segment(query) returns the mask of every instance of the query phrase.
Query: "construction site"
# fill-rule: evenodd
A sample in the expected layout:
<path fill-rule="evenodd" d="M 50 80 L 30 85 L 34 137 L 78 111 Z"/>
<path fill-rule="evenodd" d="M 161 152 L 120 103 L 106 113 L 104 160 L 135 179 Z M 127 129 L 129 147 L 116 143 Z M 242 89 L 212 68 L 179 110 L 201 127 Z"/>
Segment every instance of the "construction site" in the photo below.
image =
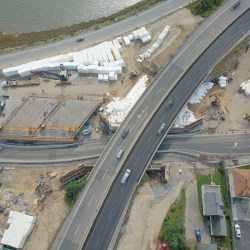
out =
<path fill-rule="evenodd" d="M 183 9 L 173 14 L 146 26 L 152 38 L 152 42 L 156 42 L 161 31 L 168 25 L 170 26 L 169 34 L 159 49 L 151 58 L 144 59 L 146 51 L 151 48 L 151 42 L 143 43 L 136 41 L 129 41 L 129 34 L 125 40 L 122 53 L 125 65 L 115 80 L 113 73 L 97 74 L 88 71 L 97 69 L 85 65 L 78 66 L 78 55 L 74 54 L 74 62 L 49 64 L 57 69 L 51 71 L 46 67 L 30 71 L 26 67 L 14 70 L 23 77 L 11 76 L 1 79 L 3 88 L 0 97 L 3 106 L 0 110 L 0 141 L 29 142 L 73 142 L 86 139 L 99 139 L 114 126 L 116 130 L 136 100 L 129 102 L 130 106 L 126 106 L 122 101 L 136 85 L 139 80 L 147 75 L 147 81 L 143 82 L 143 88 L 135 91 L 142 94 L 162 67 L 169 61 L 178 50 L 181 45 L 202 19 L 201 17 L 193 16 L 188 9 Z M 18 165 L 5 166 L 1 176 L 2 186 L 0 196 L 3 212 L 1 219 L 1 231 L 6 227 L 7 214 L 10 210 L 24 212 L 37 216 L 37 221 L 33 231 L 23 249 L 32 249 L 43 250 L 49 248 L 57 231 L 70 209 L 63 200 L 64 191 L 63 187 L 72 181 L 77 180 L 91 171 L 96 162 L 84 162 L 83 164 L 59 165 L 44 164 L 41 168 L 34 168 L 28 165 L 18 169 Z M 174 124 L 176 132 L 180 133 L 196 126 L 209 133 L 228 133 L 236 130 L 249 131 L 250 118 L 249 113 L 249 98 L 240 91 L 240 84 L 248 79 L 250 75 L 249 62 L 249 51 L 245 53 L 245 47 L 250 42 L 249 38 L 245 43 L 241 44 L 238 49 L 239 53 L 235 53 L 224 60 L 216 69 L 214 75 L 209 78 L 208 83 L 213 80 L 213 84 L 203 84 L 194 97 L 184 108 Z M 159 172 L 161 182 L 168 182 L 171 170 L 174 181 L 181 174 L 179 165 L 171 168 L 163 161 L 155 161 L 148 167 L 148 172 Z M 227 87 L 221 87 L 217 81 L 222 72 L 226 74 Z M 148 207 L 142 204 L 136 213 L 136 217 L 143 215 L 143 220 L 149 216 L 142 214 L 142 207 Z M 173 202 L 178 194 L 173 188 Z M 199 160 L 206 160 L 207 156 L 201 154 Z M 108 118 L 111 113 L 116 113 L 113 120 Z M 134 242 L 140 242 L 134 233 Z M 163 211 L 162 206 L 154 217 Z M 154 233 L 150 232 L 144 236 L 148 237 Z M 186 172 L 190 171 L 187 163 Z M 149 228 L 153 228 L 154 220 Z M 79 72 L 75 71 L 79 66 Z M 119 108 L 119 112 L 113 108 Z M 165 203 L 170 204 L 168 199 Z M 199 100 L 194 100 L 197 96 Z"/>

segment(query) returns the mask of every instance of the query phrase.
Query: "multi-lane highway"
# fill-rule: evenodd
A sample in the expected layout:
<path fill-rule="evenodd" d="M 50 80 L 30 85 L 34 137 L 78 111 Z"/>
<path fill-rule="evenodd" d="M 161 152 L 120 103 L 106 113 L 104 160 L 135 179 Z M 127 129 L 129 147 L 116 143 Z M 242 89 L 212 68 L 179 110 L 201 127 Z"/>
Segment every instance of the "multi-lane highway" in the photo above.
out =
<path fill-rule="evenodd" d="M 19 146 L 2 144 L 1 160 L 0 163 L 23 163 L 30 164 L 33 168 L 37 164 L 50 164 L 83 161 L 86 159 L 90 159 L 99 157 L 109 140 L 100 140 L 77 145 L 64 145 L 60 146 L 56 145 L 54 146 L 50 145 L 42 146 Z M 168 135 L 161 144 L 158 150 L 161 152 L 182 152 L 180 151 L 193 153 L 204 152 L 214 154 L 223 154 L 227 153 L 239 155 L 249 154 L 250 148 L 250 134 L 209 135 L 205 135 Z"/>
<path fill-rule="evenodd" d="M 132 151 L 123 165 L 123 171 L 118 174 L 97 218 L 85 243 L 84 249 L 107 249 L 110 240 L 115 229 L 115 227 L 135 185 L 138 181 L 151 157 L 158 146 L 160 141 L 163 136 L 158 136 L 156 132 L 161 123 L 165 123 L 167 128 L 169 127 L 187 99 L 193 92 L 197 86 L 197 85 L 211 68 L 228 50 L 242 35 L 239 26 L 245 32 L 250 29 L 250 11 L 248 11 L 228 29 L 208 48 L 191 67 L 168 97 L 165 103 L 167 103 L 170 99 L 175 100 L 174 106 L 170 109 L 166 109 L 165 104 L 160 107 L 155 114 L 155 115 L 141 135 Z M 121 185 L 121 179 L 125 168 L 130 168 L 132 172 L 129 180 L 125 185 Z"/>
<path fill-rule="evenodd" d="M 206 48 L 216 39 L 221 32 L 241 15 L 245 11 L 249 8 L 250 3 L 246 2 L 242 3 L 241 8 L 236 11 L 231 11 L 233 1 L 229 1 L 218 11 L 203 23 L 187 41 L 178 54 L 171 62 L 156 78 L 149 88 L 130 113 L 120 128 L 111 140 L 98 161 L 89 181 L 79 200 L 66 220 L 51 249 L 79 249 L 86 238 L 94 220 L 108 192 L 110 192 L 92 230 L 85 245 L 85 249 L 106 249 L 115 226 L 130 194 L 148 162 L 152 157 L 163 136 L 157 136 L 156 131 L 162 122 L 166 123 L 167 127 L 171 126 L 172 121 L 188 98 L 206 74 L 215 64 L 242 35 L 249 30 L 249 12 L 231 28 L 224 33 L 222 38 L 212 45 L 207 52 L 203 53 Z M 175 102 L 172 110 L 166 110 L 164 106 L 158 107 L 167 96 L 168 92 L 175 83 L 187 70 L 193 63 L 193 66 L 174 90 L 171 95 Z M 124 187 L 120 187 L 120 179 L 126 167 L 132 169 L 132 173 L 128 182 Z M 125 153 L 120 163 L 115 161 L 115 156 L 119 148 L 123 148 Z M 120 141 L 121 131 L 128 127 L 130 130 L 129 135 L 124 141 Z M 204 55 L 195 63 L 194 63 L 202 53 Z M 156 110 L 158 110 L 153 119 L 151 119 Z M 118 171 L 122 167 L 122 171 Z"/>
<path fill-rule="evenodd" d="M 121 21 L 112 24 L 101 29 L 88 32 L 83 34 L 85 38 L 84 42 L 78 43 L 76 41 L 76 37 L 72 37 L 59 41 L 42 46 L 36 47 L 13 53 L 2 55 L 0 55 L 0 69 L 25 63 L 29 62 L 34 60 L 41 59 L 60 54 L 67 53 L 80 50 L 84 48 L 108 39 L 113 37 L 135 29 L 135 27 L 139 27 L 154 21 L 158 19 L 162 16 L 165 16 L 189 4 L 190 0 L 169 0 L 161 3 L 145 11 Z"/>

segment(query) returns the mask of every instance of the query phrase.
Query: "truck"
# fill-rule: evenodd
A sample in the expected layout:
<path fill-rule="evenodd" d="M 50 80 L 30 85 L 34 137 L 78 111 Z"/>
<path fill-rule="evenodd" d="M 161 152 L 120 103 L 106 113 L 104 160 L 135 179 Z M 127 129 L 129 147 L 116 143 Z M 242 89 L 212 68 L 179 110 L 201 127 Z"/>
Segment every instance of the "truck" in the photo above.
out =
<path fill-rule="evenodd" d="M 1 85 L 3 89 L 4 88 L 13 87 L 30 86 L 40 85 L 40 80 L 37 78 L 33 78 L 35 79 L 25 80 L 7 80 L 3 81 Z"/>

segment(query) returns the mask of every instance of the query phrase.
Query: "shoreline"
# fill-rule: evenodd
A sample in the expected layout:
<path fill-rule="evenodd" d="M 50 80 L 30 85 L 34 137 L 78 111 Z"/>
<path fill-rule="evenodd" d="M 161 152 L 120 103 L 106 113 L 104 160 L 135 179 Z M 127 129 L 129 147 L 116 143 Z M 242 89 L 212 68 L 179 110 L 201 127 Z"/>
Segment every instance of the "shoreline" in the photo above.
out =
<path fill-rule="evenodd" d="M 29 47 L 37 46 L 64 39 L 64 38 L 75 35 L 80 32 L 102 28 L 102 27 L 114 22 L 122 20 L 139 12 L 147 9 L 158 3 L 163 2 L 163 0 L 143 0 L 125 9 L 106 17 L 102 17 L 98 19 L 71 25 L 50 30 L 36 32 L 24 33 L 18 35 L 12 34 L 0 35 L 0 55 L 3 54 L 23 49 Z"/>

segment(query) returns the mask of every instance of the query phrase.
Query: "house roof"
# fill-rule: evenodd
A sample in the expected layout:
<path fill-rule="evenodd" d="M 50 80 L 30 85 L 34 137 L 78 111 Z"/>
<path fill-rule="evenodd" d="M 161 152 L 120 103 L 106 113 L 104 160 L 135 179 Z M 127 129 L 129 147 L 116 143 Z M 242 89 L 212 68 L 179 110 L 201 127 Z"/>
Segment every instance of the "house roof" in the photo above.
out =
<path fill-rule="evenodd" d="M 205 205 L 203 209 L 204 213 L 204 215 L 209 215 L 207 216 L 214 215 L 223 215 L 223 205 L 222 198 L 220 193 L 204 193 L 204 205 Z"/>
<path fill-rule="evenodd" d="M 232 169 L 231 171 L 233 178 L 235 193 L 236 196 L 250 197 L 250 169 L 240 169 L 234 168 L 236 169 Z"/>
<path fill-rule="evenodd" d="M 226 220 L 224 215 L 222 216 L 210 216 L 210 221 L 211 235 L 214 236 L 227 236 Z"/>
<path fill-rule="evenodd" d="M 217 244 L 212 244 L 198 243 L 197 248 L 197 250 L 217 250 Z"/>

